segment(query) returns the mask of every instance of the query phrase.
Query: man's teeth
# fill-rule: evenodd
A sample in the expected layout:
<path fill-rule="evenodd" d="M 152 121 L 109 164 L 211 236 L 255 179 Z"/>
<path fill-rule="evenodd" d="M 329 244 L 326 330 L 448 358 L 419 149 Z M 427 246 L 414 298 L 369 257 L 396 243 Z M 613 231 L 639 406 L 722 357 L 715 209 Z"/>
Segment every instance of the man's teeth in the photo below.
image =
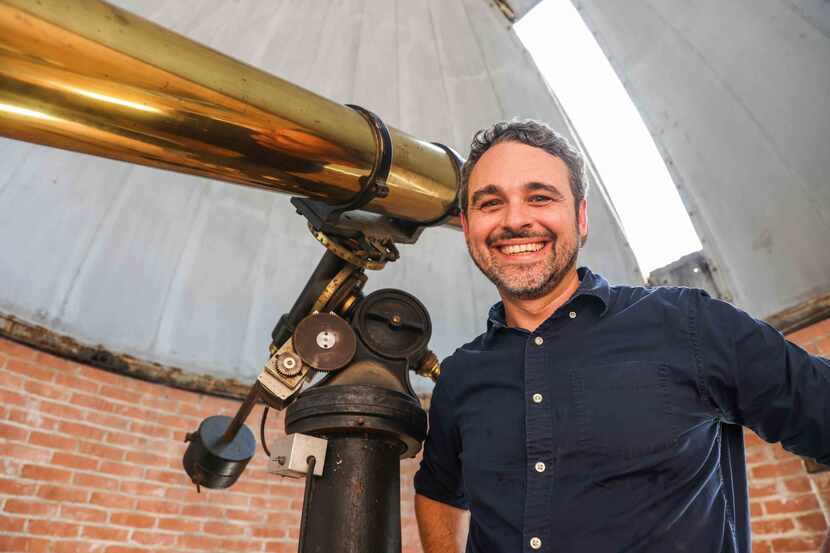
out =
<path fill-rule="evenodd" d="M 501 247 L 499 248 L 502 253 L 509 255 L 528 252 L 534 252 L 540 250 L 544 247 L 544 243 L 530 243 L 528 244 L 510 245 Z"/>

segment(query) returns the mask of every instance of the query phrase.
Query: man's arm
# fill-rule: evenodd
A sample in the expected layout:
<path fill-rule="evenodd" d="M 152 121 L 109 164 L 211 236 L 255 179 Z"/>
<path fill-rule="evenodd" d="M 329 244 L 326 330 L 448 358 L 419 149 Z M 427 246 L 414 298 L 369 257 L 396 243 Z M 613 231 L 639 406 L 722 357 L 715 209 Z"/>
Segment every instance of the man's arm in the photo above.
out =
<path fill-rule="evenodd" d="M 422 546 L 425 553 L 460 553 L 464 551 L 469 527 L 469 512 L 434 500 L 416 493 L 415 498 L 415 510 Z"/>
<path fill-rule="evenodd" d="M 763 439 L 771 443 L 781 442 L 784 448 L 799 455 L 810 457 L 823 464 L 830 463 L 830 381 L 830 360 L 814 356 L 786 340 L 780 333 L 767 324 L 756 320 L 732 305 L 700 295 L 696 306 L 698 310 L 692 320 L 695 324 L 689 328 L 693 336 L 700 332 L 699 341 L 707 347 L 696 349 L 704 390 L 725 421 L 750 427 Z"/>

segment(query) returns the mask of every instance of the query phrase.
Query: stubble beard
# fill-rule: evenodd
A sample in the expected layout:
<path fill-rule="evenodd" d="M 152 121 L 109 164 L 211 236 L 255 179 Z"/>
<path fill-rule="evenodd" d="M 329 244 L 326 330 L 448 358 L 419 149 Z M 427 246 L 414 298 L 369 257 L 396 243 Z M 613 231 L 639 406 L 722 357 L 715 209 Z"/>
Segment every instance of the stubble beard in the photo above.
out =
<path fill-rule="evenodd" d="M 565 242 L 560 243 L 559 237 L 548 234 L 543 235 L 530 233 L 512 233 L 508 236 L 500 235 L 498 239 L 543 237 L 551 240 L 551 255 L 542 262 L 523 267 L 515 266 L 508 268 L 501 266 L 487 250 L 479 251 L 467 241 L 468 250 L 473 261 L 478 268 L 497 288 L 501 295 L 521 300 L 528 300 L 540 298 L 551 292 L 576 265 L 580 242 L 577 231 L 575 240 L 569 243 Z M 489 248 L 496 239 L 489 239 L 485 248 Z"/>

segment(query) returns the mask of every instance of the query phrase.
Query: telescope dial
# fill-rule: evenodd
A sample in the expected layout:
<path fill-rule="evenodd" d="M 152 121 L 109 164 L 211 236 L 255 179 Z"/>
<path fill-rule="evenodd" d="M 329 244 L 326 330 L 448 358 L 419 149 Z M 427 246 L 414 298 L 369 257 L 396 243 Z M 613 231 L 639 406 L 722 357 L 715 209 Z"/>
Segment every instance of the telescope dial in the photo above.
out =
<path fill-rule="evenodd" d="M 431 323 L 427 310 L 420 301 L 410 294 L 397 289 L 381 289 L 370 294 L 359 304 L 353 320 L 353 324 L 364 343 L 373 352 L 384 357 L 401 359 L 410 357 L 421 352 L 426 348 L 431 335 Z"/>

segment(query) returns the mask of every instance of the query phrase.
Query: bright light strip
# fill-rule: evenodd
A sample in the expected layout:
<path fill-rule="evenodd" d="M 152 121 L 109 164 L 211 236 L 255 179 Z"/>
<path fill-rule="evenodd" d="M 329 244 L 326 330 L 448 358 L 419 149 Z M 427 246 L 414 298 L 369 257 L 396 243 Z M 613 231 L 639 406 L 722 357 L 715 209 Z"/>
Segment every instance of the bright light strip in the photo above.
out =
<path fill-rule="evenodd" d="M 45 120 L 57 120 L 56 118 L 42 112 L 4 103 L 0 103 L 0 111 L 22 116 Z"/>

